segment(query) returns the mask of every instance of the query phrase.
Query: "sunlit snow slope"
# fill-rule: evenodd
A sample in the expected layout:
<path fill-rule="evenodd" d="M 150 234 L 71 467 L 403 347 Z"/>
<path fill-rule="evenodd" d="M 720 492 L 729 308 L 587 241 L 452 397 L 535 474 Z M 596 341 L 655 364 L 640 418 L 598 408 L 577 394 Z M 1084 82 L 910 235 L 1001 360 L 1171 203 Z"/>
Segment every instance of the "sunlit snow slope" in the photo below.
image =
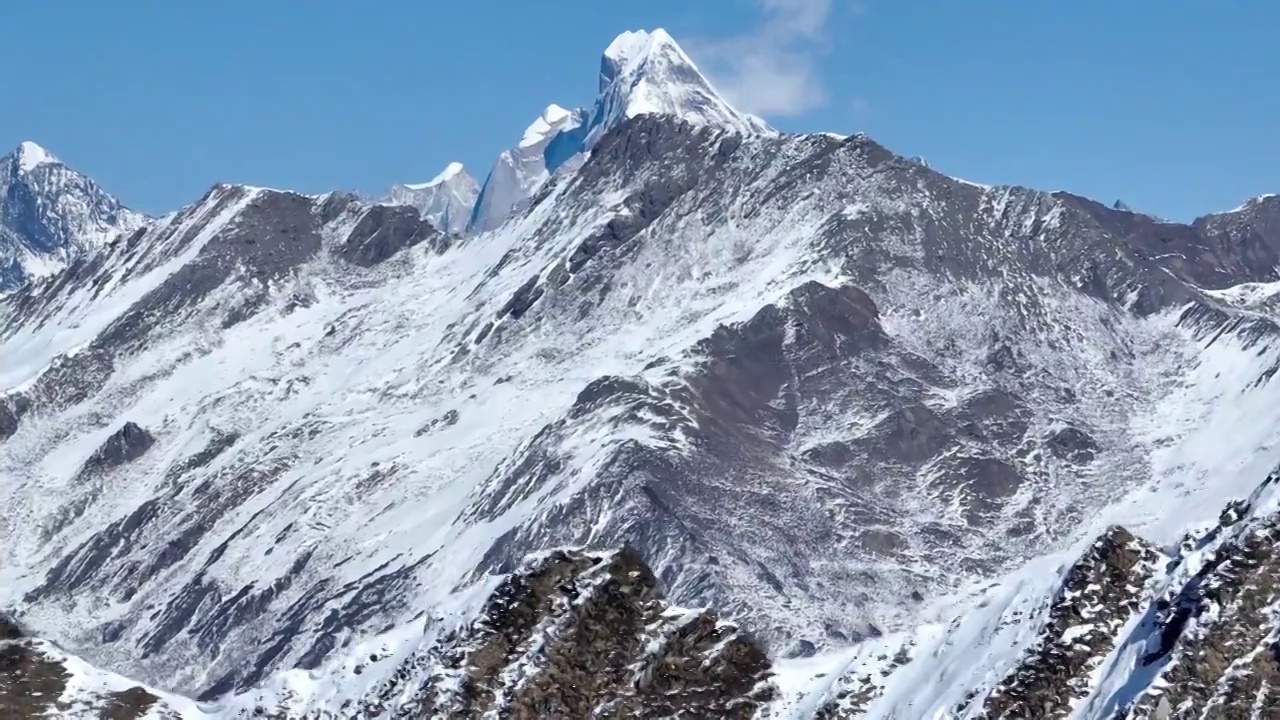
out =
<path fill-rule="evenodd" d="M 750 695 L 775 718 L 845 711 L 906 719 L 995 712 L 986 699 L 1042 640 L 1044 623 L 1075 563 L 1116 523 L 1165 556 L 1189 528 L 1216 521 L 1227 500 L 1249 495 L 1277 464 L 1276 333 L 1265 287 L 1280 280 L 1280 199 L 1263 199 L 1189 225 L 1170 224 L 1066 194 L 967 184 L 895 155 L 865 136 L 783 135 L 759 126 L 685 118 L 660 109 L 619 118 L 568 171 L 553 174 L 490 233 L 448 237 L 411 206 L 371 205 L 341 194 L 319 196 L 219 185 L 200 200 L 5 298 L 0 305 L 0 502 L 12 510 L 0 519 L 0 604 L 33 633 L 98 665 L 187 697 L 300 705 L 362 694 L 384 674 L 323 686 L 375 644 L 400 654 L 432 647 L 440 616 L 474 617 L 498 579 L 549 547 L 634 548 L 676 606 L 711 606 L 745 624 L 776 659 L 769 693 Z M 1093 676 L 1070 687 L 1073 709 L 1099 719 L 1115 686 Z M 1106 652 L 1100 644 L 1081 673 L 1105 673 Z"/>

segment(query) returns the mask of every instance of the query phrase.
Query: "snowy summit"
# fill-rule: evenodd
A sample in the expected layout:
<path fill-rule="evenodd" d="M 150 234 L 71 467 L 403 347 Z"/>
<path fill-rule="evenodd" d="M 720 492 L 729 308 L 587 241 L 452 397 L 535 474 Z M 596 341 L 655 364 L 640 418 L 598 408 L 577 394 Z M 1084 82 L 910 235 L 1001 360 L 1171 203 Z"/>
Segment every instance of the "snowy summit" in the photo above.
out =
<path fill-rule="evenodd" d="M 22 287 L 32 280 L 55 275 L 75 259 L 94 252 L 120 233 L 134 230 L 144 223 L 144 216 L 126 208 L 92 181 L 64 164 L 48 150 L 31 141 L 23 141 L 0 161 L 0 294 Z"/>
<path fill-rule="evenodd" d="M 526 129 L 518 145 L 500 154 L 489 175 L 472 214 L 469 230 L 481 233 L 501 226 L 559 169 L 586 155 L 606 132 L 629 119 L 648 113 L 676 117 L 695 125 L 716 126 L 742 133 L 767 133 L 773 130 L 761 119 L 737 110 L 719 96 L 691 59 L 664 29 L 622 32 L 605 50 L 600 61 L 598 95 L 591 107 L 569 110 L 553 103 Z"/>
<path fill-rule="evenodd" d="M 15 152 L 19 167 L 22 172 L 29 172 L 44 164 L 59 163 L 58 159 L 40 145 L 30 141 L 22 141 Z"/>
<path fill-rule="evenodd" d="M 405 184 L 403 187 L 413 190 L 420 190 L 440 185 L 449 181 L 465 171 L 464 166 L 458 162 L 450 162 L 446 168 L 433 178 L 425 183 L 409 184 Z"/>
<path fill-rule="evenodd" d="M 480 191 L 479 184 L 460 162 L 450 162 L 446 168 L 426 183 L 405 184 L 392 187 L 384 201 L 390 204 L 414 206 L 428 222 L 441 231 L 455 233 L 464 231 Z"/>
<path fill-rule="evenodd" d="M 559 131 L 572 117 L 572 112 L 552 103 L 543 112 L 525 131 L 519 146 L 526 147 L 535 145 L 545 140 Z"/>
<path fill-rule="evenodd" d="M 605 50 L 601 65 L 599 97 L 591 124 L 601 132 L 622 119 L 644 114 L 660 114 L 676 116 L 695 124 L 718 125 L 741 132 L 766 132 L 771 129 L 763 120 L 735 109 L 719 96 L 691 59 L 664 29 L 623 32 Z"/>

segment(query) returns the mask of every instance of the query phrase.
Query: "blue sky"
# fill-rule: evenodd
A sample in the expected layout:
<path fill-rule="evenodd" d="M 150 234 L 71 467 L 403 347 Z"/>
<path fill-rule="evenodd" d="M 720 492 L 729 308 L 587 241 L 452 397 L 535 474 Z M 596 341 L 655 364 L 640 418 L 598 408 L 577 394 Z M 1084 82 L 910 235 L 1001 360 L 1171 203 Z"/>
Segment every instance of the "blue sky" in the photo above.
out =
<path fill-rule="evenodd" d="M 317 192 L 338 188 L 377 192 L 393 183 L 427 180 L 452 159 L 466 163 L 481 180 L 497 152 L 514 143 L 545 104 L 584 105 L 594 96 L 599 53 L 624 29 L 666 27 L 732 99 L 789 131 L 867 132 L 896 152 L 924 156 L 936 169 L 973 180 L 1063 189 L 1178 219 L 1235 206 L 1246 197 L 1280 190 L 1280 42 L 1280 4 L 1266 0 L 1157 0 L 1048 2 L 912 2 L 908 0 L 651 0 L 616 3 L 595 0 L 426 2 L 409 0 L 156 2 L 143 0 L 12 0 L 0 4 L 0 37 L 6 49 L 8 73 L 0 119 L 0 146 L 34 139 L 134 207 L 159 213 L 195 200 L 214 182 L 229 181 Z"/>

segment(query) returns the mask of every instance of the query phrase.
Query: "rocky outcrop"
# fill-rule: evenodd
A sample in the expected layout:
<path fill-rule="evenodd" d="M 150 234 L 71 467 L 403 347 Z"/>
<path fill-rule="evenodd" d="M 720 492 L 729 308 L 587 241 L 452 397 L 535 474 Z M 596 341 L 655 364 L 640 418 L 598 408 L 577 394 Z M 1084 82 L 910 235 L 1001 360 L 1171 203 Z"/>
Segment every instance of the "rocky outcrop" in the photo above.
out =
<path fill-rule="evenodd" d="M 182 717 L 264 717 L 298 719 L 428 718 L 447 720 L 499 717 L 521 720 L 557 718 L 695 718 L 737 720 L 754 719 L 775 695 L 769 660 L 763 648 L 745 632 L 708 610 L 686 610 L 666 604 L 653 573 L 633 549 L 605 553 L 559 550 L 529 561 L 499 584 L 474 621 L 435 636 L 429 623 L 422 647 L 388 670 L 372 667 L 386 658 L 373 654 L 351 670 L 356 677 L 381 670 L 386 678 L 335 713 L 311 707 L 307 699 L 289 699 L 255 691 L 209 705 L 209 712 L 187 710 Z M 162 712 L 172 712 L 157 695 L 139 686 L 103 693 L 72 692 L 71 676 L 62 657 L 47 643 L 23 636 L 17 624 L 0 617 L 0 718 L 85 717 L 133 720 L 159 704 Z"/>
<path fill-rule="evenodd" d="M 20 421 L 29 407 L 29 401 L 20 393 L 12 393 L 5 396 L 0 396 L 0 442 L 6 440 L 16 432 Z"/>
<path fill-rule="evenodd" d="M 861 668 L 848 672 L 838 679 L 834 691 L 819 706 L 814 715 L 814 720 L 858 720 L 864 717 L 870 705 L 883 694 L 886 680 L 897 670 L 911 661 L 913 648 L 909 645 L 903 645 L 891 656 L 883 655 L 878 658 L 880 666 L 878 670 L 871 671 Z"/>
<path fill-rule="evenodd" d="M 494 716 L 518 719 L 549 718 L 651 718 L 690 717 L 746 720 L 771 698 L 770 663 L 763 649 L 739 628 L 706 610 L 676 610 L 664 601 L 652 571 L 633 550 L 627 549 L 605 554 L 555 550 L 508 577 L 491 596 L 477 621 L 448 635 L 440 645 L 406 661 L 392 675 L 391 679 L 364 701 L 360 717 L 401 716 L 458 720 Z M 412 683 L 422 683 L 407 703 L 395 703 Z"/>
<path fill-rule="evenodd" d="M 1107 530 L 1069 570 L 1059 591 L 1050 606 L 1047 619 L 1037 642 L 1027 651 L 1019 664 L 986 699 L 982 716 L 990 719 L 1065 718 L 1090 691 L 1090 675 L 1114 648 L 1116 635 L 1141 607 L 1143 586 L 1150 577 L 1160 556 L 1156 550 L 1123 528 L 1114 526 Z"/>
<path fill-rule="evenodd" d="M 1156 648 L 1141 660 L 1143 665 L 1164 668 L 1159 678 L 1135 704 L 1127 716 L 1135 720 L 1178 720 L 1207 717 L 1235 720 L 1280 719 L 1280 557 L 1280 514 L 1272 514 L 1249 523 L 1238 536 L 1214 551 L 1201 570 L 1169 596 L 1160 598 L 1153 608 L 1158 628 Z"/>
<path fill-rule="evenodd" d="M 15 623 L 0 614 L 0 718 L 7 720 L 23 720 L 41 718 L 91 718 L 103 720 L 138 720 L 154 709 L 162 712 L 151 717 L 166 717 L 164 707 L 157 707 L 160 698 L 138 685 L 115 690 L 110 682 L 98 688 L 99 683 L 85 683 L 90 687 L 80 687 L 64 656 L 46 642 L 25 636 Z"/>
<path fill-rule="evenodd" d="M 155 439 L 150 432 L 130 420 L 114 433 L 90 456 L 81 469 L 81 475 L 103 472 L 140 458 L 154 444 Z"/>

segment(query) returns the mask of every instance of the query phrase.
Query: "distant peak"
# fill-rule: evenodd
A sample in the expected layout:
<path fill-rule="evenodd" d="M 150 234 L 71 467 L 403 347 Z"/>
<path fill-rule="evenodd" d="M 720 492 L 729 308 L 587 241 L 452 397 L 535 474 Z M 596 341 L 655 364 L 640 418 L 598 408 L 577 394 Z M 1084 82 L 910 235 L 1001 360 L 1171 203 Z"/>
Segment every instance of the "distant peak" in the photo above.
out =
<path fill-rule="evenodd" d="M 466 170 L 463 164 L 456 162 L 451 162 L 436 176 L 425 183 L 407 184 L 403 186 L 411 190 L 420 190 L 440 185 L 448 182 L 461 175 L 466 174 Z"/>
<path fill-rule="evenodd" d="M 592 132 L 586 145 L 591 146 L 603 131 L 627 118 L 645 114 L 657 114 L 678 117 L 694 124 L 716 126 L 745 133 L 770 132 L 771 128 L 760 118 L 740 112 L 719 96 L 692 60 L 665 29 L 658 28 L 650 31 L 638 30 L 624 32 L 616 37 L 604 51 L 600 67 L 600 94 L 592 120 Z"/>
<path fill-rule="evenodd" d="M 545 123 L 553 124 L 561 121 L 571 115 L 570 111 L 552 102 L 542 113 L 541 118 Z"/>
<path fill-rule="evenodd" d="M 670 35 L 662 27 L 651 31 L 638 30 L 624 32 L 616 37 L 604 52 L 604 69 L 601 80 L 601 92 L 618 75 L 630 68 L 642 63 L 652 56 L 662 54 L 679 63 L 694 67 L 694 63 Z M 614 72 L 608 73 L 611 68 Z"/>
<path fill-rule="evenodd" d="M 1242 212 L 1260 207 L 1273 201 L 1277 201 L 1280 205 L 1280 194 L 1273 194 L 1265 194 L 1249 198 L 1240 205 L 1231 210 L 1212 214 L 1217 215 L 1222 215 Z"/>
<path fill-rule="evenodd" d="M 562 129 L 574 119 L 574 113 L 552 102 L 525 131 L 519 147 L 528 147 L 542 142 L 550 135 Z"/>
<path fill-rule="evenodd" d="M 460 163 L 455 161 L 448 164 L 443 171 L 430 181 L 431 184 L 444 182 L 465 171 L 465 167 Z"/>
<path fill-rule="evenodd" d="M 42 164 L 57 163 L 61 162 L 54 155 L 36 143 L 29 141 L 22 141 L 14 152 L 21 172 L 29 172 Z"/>
<path fill-rule="evenodd" d="M 652 31 L 639 30 L 622 32 L 604 51 L 601 67 L 600 92 L 605 92 L 619 77 L 642 73 L 644 66 L 654 59 L 671 68 L 679 68 L 678 72 L 695 74 L 705 83 L 693 61 L 664 29 L 658 28 Z"/>

